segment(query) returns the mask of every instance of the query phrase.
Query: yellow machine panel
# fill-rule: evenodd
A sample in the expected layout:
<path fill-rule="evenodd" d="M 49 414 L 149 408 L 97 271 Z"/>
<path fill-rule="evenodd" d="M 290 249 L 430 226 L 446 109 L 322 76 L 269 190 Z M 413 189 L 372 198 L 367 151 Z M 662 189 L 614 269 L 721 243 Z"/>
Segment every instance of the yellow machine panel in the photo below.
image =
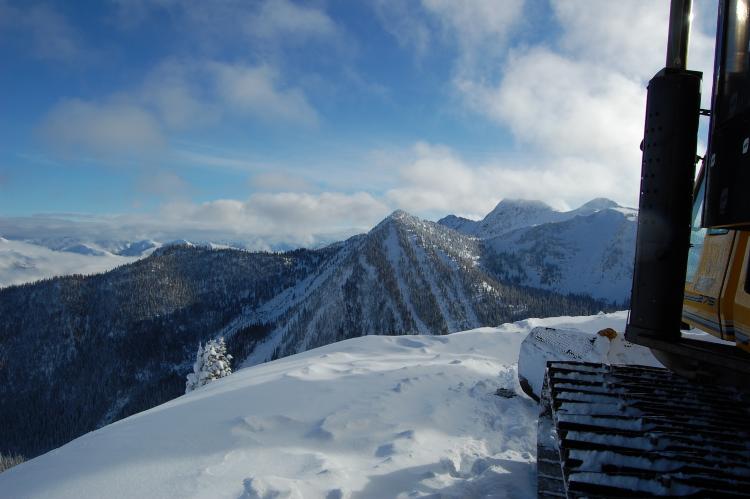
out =
<path fill-rule="evenodd" d="M 731 298 L 732 303 L 733 327 L 735 339 L 737 346 L 750 353 L 750 298 L 748 276 L 748 271 L 750 256 L 748 252 L 748 242 L 750 235 L 747 231 L 738 232 L 736 247 L 734 257 L 738 262 L 731 265 L 732 270 L 730 272 L 736 280 L 734 287 L 734 292 Z"/>
<path fill-rule="evenodd" d="M 720 338 L 729 340 L 733 338 L 720 321 L 720 304 L 724 280 L 731 257 L 734 240 L 734 231 L 723 231 L 717 234 L 706 235 L 705 229 L 701 229 L 700 240 L 693 239 L 691 250 L 690 261 L 686 281 L 683 308 L 683 320 L 692 326 L 706 331 Z"/>
<path fill-rule="evenodd" d="M 750 295 L 747 288 L 748 254 L 748 232 L 728 230 L 708 230 L 701 241 L 694 239 L 691 249 L 692 258 L 699 263 L 688 269 L 683 307 L 683 320 L 691 326 L 705 331 L 725 340 L 734 341 L 743 349 L 750 350 Z"/>

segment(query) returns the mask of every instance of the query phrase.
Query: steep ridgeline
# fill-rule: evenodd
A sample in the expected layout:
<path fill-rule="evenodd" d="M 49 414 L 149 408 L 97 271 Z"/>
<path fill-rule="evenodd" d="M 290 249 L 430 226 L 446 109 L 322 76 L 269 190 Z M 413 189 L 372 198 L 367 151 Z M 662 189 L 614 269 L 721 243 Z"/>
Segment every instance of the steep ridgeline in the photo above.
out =
<path fill-rule="evenodd" d="M 266 340 L 253 351 L 246 361 L 247 365 L 285 356 L 344 339 L 369 334 L 446 333 L 533 316 L 548 316 L 570 310 L 599 309 L 604 305 L 594 300 L 559 295 L 500 282 L 480 266 L 481 248 L 477 240 L 431 222 L 421 220 L 398 210 L 365 235 L 348 240 L 342 247 L 340 253 L 325 266 L 259 309 L 247 311 L 222 332 L 230 338 L 240 335 L 246 324 L 275 324 Z"/>
<path fill-rule="evenodd" d="M 451 215 L 442 219 L 438 223 L 468 235 L 472 235 L 482 238 L 496 236 L 520 228 L 559 220 L 561 213 L 553 210 L 550 206 L 540 201 L 504 199 L 483 219 L 479 221 L 474 221 L 464 218 Z"/>
<path fill-rule="evenodd" d="M 504 200 L 480 222 L 453 216 L 446 217 L 438 222 L 465 234 L 476 236 L 482 249 L 482 266 L 500 281 L 568 293 L 584 294 L 622 304 L 628 299 L 632 280 L 632 264 L 634 257 L 637 211 L 604 199 L 595 199 L 572 211 L 559 212 L 539 201 Z"/>
<path fill-rule="evenodd" d="M 248 365 L 299 352 L 346 338 L 370 334 L 443 333 L 537 316 L 582 315 L 607 308 L 605 302 L 503 283 L 482 267 L 481 242 L 440 225 L 396 212 L 367 233 L 319 250 L 302 250 L 275 254 L 176 246 L 159 249 L 147 258 L 100 275 L 64 277 L 0 290 L 0 370 L 4 379 L 0 391 L 3 419 L 0 425 L 0 452 L 33 456 L 60 445 L 81 434 L 183 394 L 185 377 L 193 363 L 197 343 L 223 334 L 236 363 Z"/>
<path fill-rule="evenodd" d="M 556 211 L 544 202 L 531 200 L 513 199 L 504 199 L 487 215 L 482 220 L 476 221 L 453 215 L 449 215 L 438 221 L 438 223 L 468 235 L 472 235 L 482 239 L 495 237 L 514 230 L 550 223 L 566 221 L 579 216 L 587 216 L 602 210 L 613 209 L 618 209 L 635 213 L 635 211 L 628 208 L 621 207 L 613 201 L 603 198 L 597 198 L 574 210 L 566 212 Z"/>

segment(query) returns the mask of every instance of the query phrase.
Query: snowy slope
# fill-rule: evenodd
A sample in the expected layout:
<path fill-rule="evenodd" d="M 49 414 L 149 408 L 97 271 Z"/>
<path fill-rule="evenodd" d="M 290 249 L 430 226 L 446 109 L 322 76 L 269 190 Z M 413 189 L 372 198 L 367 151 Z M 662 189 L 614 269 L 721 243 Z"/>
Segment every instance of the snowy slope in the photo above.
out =
<path fill-rule="evenodd" d="M 555 210 L 544 202 L 518 199 L 504 199 L 488 214 L 481 220 L 475 221 L 453 215 L 449 215 L 438 221 L 440 224 L 462 233 L 483 239 L 494 238 L 521 228 L 527 228 L 544 224 L 562 222 L 583 216 L 588 216 L 603 210 L 616 210 L 633 217 L 637 214 L 637 210 L 620 206 L 614 201 L 604 198 L 596 198 L 573 210 L 563 212 Z"/>
<path fill-rule="evenodd" d="M 115 255 L 92 246 L 77 244 L 60 251 L 53 250 L 46 247 L 26 242 L 11 240 L 0 238 L 0 287 L 29 282 L 60 275 L 81 274 L 93 274 L 103 272 L 128 263 L 135 261 L 138 257 Z"/>
<path fill-rule="evenodd" d="M 608 326 L 622 331 L 625 312 L 606 315 L 534 319 L 443 336 L 370 336 L 355 338 L 240 371 L 192 393 L 80 437 L 62 447 L 0 474 L 0 496 L 17 498 L 144 497 L 256 498 L 285 497 L 293 498 L 506 497 L 535 497 L 536 404 L 521 393 L 516 378 L 516 364 L 522 340 L 533 327 L 575 328 L 592 333 Z M 495 395 L 497 388 L 506 388 L 517 395 L 510 398 Z"/>
<path fill-rule="evenodd" d="M 634 259 L 636 224 L 634 215 L 618 209 L 606 209 L 582 216 L 577 216 L 565 221 L 524 228 L 485 240 L 487 265 L 492 268 L 501 279 L 565 293 L 583 293 L 621 303 L 629 297 L 632 280 L 632 263 Z"/>
<path fill-rule="evenodd" d="M 637 210 L 620 206 L 613 201 L 603 198 L 596 198 L 574 210 L 564 212 L 556 211 L 543 202 L 506 199 L 502 201 L 481 221 L 474 221 L 451 215 L 442 219 L 438 223 L 459 232 L 479 239 L 482 253 L 482 265 L 502 282 L 508 282 L 565 293 L 581 294 L 622 304 L 629 298 L 637 221 Z"/>
<path fill-rule="evenodd" d="M 504 199 L 482 220 L 477 223 L 471 232 L 480 238 L 496 236 L 519 228 L 533 226 L 558 220 L 561 214 L 542 201 L 536 201 L 513 199 Z"/>

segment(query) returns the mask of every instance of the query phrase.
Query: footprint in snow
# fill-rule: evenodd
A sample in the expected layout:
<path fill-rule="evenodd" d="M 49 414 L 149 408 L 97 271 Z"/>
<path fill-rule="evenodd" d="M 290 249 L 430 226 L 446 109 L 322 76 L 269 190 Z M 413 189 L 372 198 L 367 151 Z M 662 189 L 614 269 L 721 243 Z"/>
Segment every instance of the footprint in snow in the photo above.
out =
<path fill-rule="evenodd" d="M 326 419 L 320 419 L 304 436 L 307 438 L 317 440 L 326 441 L 330 441 L 334 439 L 334 434 L 325 428 Z"/>
<path fill-rule="evenodd" d="M 408 430 L 397 433 L 394 438 L 401 439 L 414 439 L 415 435 L 415 431 L 413 430 Z"/>
<path fill-rule="evenodd" d="M 380 446 L 376 449 L 374 456 L 383 458 L 392 456 L 397 452 L 393 443 L 388 443 Z"/>
<path fill-rule="evenodd" d="M 401 346 L 412 348 L 424 348 L 428 346 L 427 344 L 413 339 L 407 338 L 398 338 L 396 342 Z"/>
<path fill-rule="evenodd" d="M 344 499 L 345 495 L 343 490 L 339 488 L 340 489 L 333 489 L 328 492 L 326 496 L 326 499 Z"/>
<path fill-rule="evenodd" d="M 408 378 L 404 378 L 399 381 L 392 389 L 393 392 L 400 393 L 408 386 L 412 384 L 413 381 L 418 381 L 420 377 L 416 376 L 418 377 Z"/>

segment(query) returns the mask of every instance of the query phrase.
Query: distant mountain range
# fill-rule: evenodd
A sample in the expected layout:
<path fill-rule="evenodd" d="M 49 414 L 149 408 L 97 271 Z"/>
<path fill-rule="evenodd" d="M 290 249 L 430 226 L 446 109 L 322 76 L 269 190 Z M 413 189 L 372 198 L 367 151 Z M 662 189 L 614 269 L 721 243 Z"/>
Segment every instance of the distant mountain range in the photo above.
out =
<path fill-rule="evenodd" d="M 620 206 L 611 200 L 600 198 L 595 199 L 572 211 L 560 212 L 539 201 L 503 200 L 482 220 L 474 221 L 452 215 L 441 219 L 438 223 L 481 240 L 483 248 L 483 264 L 495 277 L 503 281 L 567 293 L 580 293 L 621 303 L 628 299 L 631 285 L 637 220 L 637 210 Z"/>
<path fill-rule="evenodd" d="M 489 238 L 496 237 L 516 229 L 525 228 L 551 223 L 566 221 L 578 217 L 591 215 L 600 211 L 607 210 L 619 211 L 627 216 L 633 217 L 637 214 L 637 210 L 622 207 L 613 201 L 603 198 L 597 198 L 574 210 L 563 212 L 554 210 L 548 205 L 541 201 L 514 199 L 506 199 L 502 201 L 487 215 L 481 221 L 475 221 L 453 215 L 449 215 L 437 222 L 441 224 L 463 233 L 483 238 Z"/>
<path fill-rule="evenodd" d="M 632 262 L 635 212 L 598 199 L 572 212 L 560 213 L 539 203 L 504 201 L 479 223 L 451 216 L 434 224 L 398 210 L 367 233 L 315 250 L 302 249 L 281 253 L 263 253 L 180 244 L 125 244 L 117 251 L 148 251 L 150 255 L 100 275 L 63 277 L 0 289 L 0 371 L 5 376 L 0 388 L 0 404 L 5 413 L 0 429 L 0 451 L 32 456 L 60 445 L 81 434 L 182 394 L 198 342 L 224 335 L 236 364 L 255 364 L 347 338 L 371 334 L 444 333 L 538 316 L 584 315 L 621 306 L 629 288 L 628 265 Z M 98 245 L 92 249 L 111 251 L 116 247 Z"/>
<path fill-rule="evenodd" d="M 289 251 L 300 247 L 319 248 L 364 232 L 366 228 L 337 228 L 331 231 L 304 235 L 291 233 L 265 234 L 239 233 L 234 228 L 205 226 L 199 227 L 170 226 L 166 221 L 141 217 L 100 217 L 75 214 L 43 214 L 25 217 L 12 217 L 0 216 L 0 288 L 15 284 L 21 284 L 55 276 L 76 274 L 89 275 L 102 272 L 147 256 L 158 247 L 183 243 L 216 248 L 232 248 L 251 251 Z"/>
<path fill-rule="evenodd" d="M 178 245 L 199 246 L 214 249 L 232 248 L 244 249 L 241 244 L 223 244 L 211 242 L 200 242 L 194 243 L 184 239 L 161 242 L 150 240 L 127 241 L 121 240 L 98 240 L 93 242 L 76 237 L 35 237 L 19 240 L 0 237 L 0 287 L 27 283 L 58 276 L 71 275 L 90 275 L 108 271 L 118 266 L 130 263 L 148 256 L 160 248 Z"/>

